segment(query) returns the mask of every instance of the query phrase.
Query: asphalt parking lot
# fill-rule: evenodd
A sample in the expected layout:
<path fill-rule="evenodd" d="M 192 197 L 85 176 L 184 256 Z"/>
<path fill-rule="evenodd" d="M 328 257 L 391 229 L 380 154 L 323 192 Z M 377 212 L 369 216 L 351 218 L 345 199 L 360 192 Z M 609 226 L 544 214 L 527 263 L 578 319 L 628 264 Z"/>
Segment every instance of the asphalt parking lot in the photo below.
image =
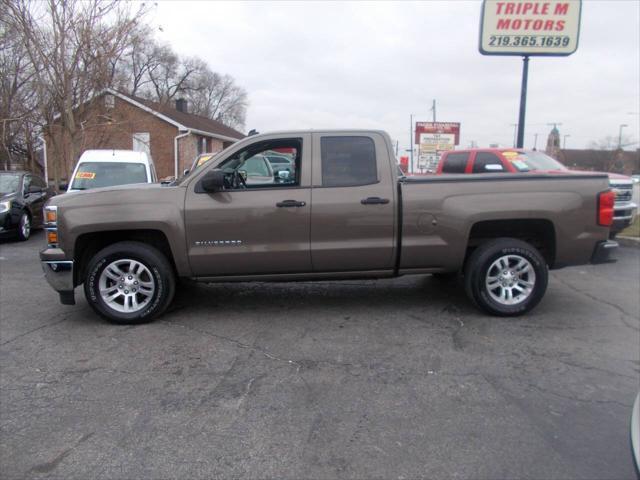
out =
<path fill-rule="evenodd" d="M 154 323 L 140 326 L 113 326 L 93 315 L 78 288 L 76 307 L 62 306 L 43 278 L 36 254 L 44 241 L 41 231 L 27 243 L 0 243 L 0 475 L 4 478 L 292 478 L 579 478 L 583 479 L 634 478 L 629 442 L 629 415 L 640 381 L 640 249 L 621 248 L 617 264 L 579 267 L 553 272 L 547 296 L 533 313 L 517 319 L 490 318 L 475 310 L 454 283 L 442 283 L 426 275 L 389 280 L 279 284 L 185 285 L 169 313 Z"/>

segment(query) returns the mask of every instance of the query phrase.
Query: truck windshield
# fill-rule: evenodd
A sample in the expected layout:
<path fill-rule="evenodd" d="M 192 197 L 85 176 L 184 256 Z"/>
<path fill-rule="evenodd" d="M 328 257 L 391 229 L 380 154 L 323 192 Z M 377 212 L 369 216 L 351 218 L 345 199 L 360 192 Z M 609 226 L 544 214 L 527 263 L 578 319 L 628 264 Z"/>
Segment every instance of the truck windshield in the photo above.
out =
<path fill-rule="evenodd" d="M 507 151 L 502 154 L 519 172 L 536 171 L 568 170 L 567 168 L 559 162 L 551 157 L 541 152 L 534 151 L 524 152 Z"/>
<path fill-rule="evenodd" d="M 20 181 L 20 175 L 14 174 L 0 174 L 0 194 L 5 194 L 17 192 L 19 187 Z"/>
<path fill-rule="evenodd" d="M 71 190 L 81 190 L 120 185 L 140 183 L 147 183 L 148 179 L 145 164 L 140 163 L 100 162 L 85 162 L 79 165 L 71 186 Z"/>

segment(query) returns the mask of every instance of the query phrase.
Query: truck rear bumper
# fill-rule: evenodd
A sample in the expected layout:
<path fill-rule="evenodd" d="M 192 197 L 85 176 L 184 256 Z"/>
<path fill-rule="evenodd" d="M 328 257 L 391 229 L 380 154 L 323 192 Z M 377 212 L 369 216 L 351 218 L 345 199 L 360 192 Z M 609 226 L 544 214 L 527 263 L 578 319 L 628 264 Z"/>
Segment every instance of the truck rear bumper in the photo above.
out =
<path fill-rule="evenodd" d="M 611 258 L 611 254 L 616 251 L 618 247 L 618 243 L 614 241 L 609 240 L 605 241 L 598 242 L 594 250 L 591 260 L 592 264 L 610 263 L 618 261 L 614 258 Z"/>

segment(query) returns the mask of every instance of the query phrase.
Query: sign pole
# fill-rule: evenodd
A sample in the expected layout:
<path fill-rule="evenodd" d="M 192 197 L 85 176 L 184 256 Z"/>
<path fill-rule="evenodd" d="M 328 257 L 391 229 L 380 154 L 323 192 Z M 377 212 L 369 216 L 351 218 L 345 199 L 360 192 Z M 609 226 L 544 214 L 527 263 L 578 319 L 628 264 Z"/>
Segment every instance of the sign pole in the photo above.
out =
<path fill-rule="evenodd" d="M 413 122 L 413 114 L 411 114 L 410 117 L 410 145 L 409 143 L 410 151 L 410 164 L 408 169 L 409 173 L 413 173 L 413 155 L 414 143 Z"/>
<path fill-rule="evenodd" d="M 517 140 L 516 148 L 523 148 L 524 144 L 525 117 L 526 111 L 526 103 L 527 89 L 528 75 L 529 55 L 522 56 L 523 62 L 522 78 L 521 91 L 519 113 Z"/>

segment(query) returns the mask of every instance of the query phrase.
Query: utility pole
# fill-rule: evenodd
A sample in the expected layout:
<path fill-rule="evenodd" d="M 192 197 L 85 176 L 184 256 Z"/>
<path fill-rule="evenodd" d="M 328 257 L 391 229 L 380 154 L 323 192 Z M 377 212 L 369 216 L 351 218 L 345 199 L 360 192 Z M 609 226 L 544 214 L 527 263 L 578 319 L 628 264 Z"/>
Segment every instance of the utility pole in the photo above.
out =
<path fill-rule="evenodd" d="M 621 124 L 619 127 L 619 134 L 618 145 L 618 149 L 621 149 L 622 147 L 622 130 L 623 128 L 629 126 L 626 124 Z"/>
<path fill-rule="evenodd" d="M 513 124 L 509 124 L 514 127 L 514 135 L 513 144 L 513 148 L 516 148 L 517 137 L 518 125 L 517 123 Z"/>
<path fill-rule="evenodd" d="M 432 108 L 430 109 L 432 112 L 433 116 L 432 116 L 434 124 L 436 121 L 436 101 L 437 100 L 433 99 L 432 104 Z"/>
<path fill-rule="evenodd" d="M 413 131 L 413 114 L 410 114 L 410 141 L 409 145 L 410 151 L 410 159 L 409 172 L 413 174 L 413 152 L 414 146 Z"/>
<path fill-rule="evenodd" d="M 513 147 L 522 148 L 524 143 L 525 115 L 526 111 L 526 101 L 528 78 L 529 55 L 522 56 L 523 62 L 521 93 L 518 126 L 517 144 Z"/>
<path fill-rule="evenodd" d="M 534 145 L 533 149 L 534 151 L 537 150 L 537 143 L 538 135 L 540 134 L 536 133 L 534 135 Z"/>

